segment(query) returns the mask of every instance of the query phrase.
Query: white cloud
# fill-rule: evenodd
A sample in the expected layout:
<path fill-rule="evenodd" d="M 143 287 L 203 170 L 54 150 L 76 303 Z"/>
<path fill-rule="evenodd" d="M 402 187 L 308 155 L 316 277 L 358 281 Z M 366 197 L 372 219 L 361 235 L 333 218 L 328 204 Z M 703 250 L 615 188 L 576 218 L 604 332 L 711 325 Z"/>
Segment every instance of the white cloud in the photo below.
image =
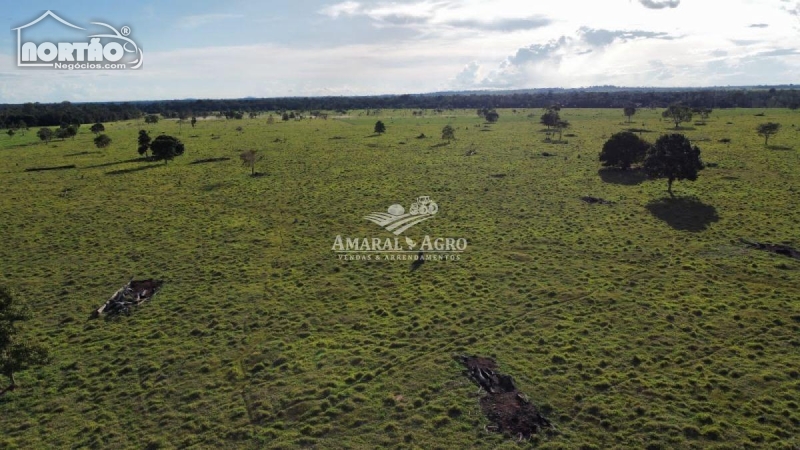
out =
<path fill-rule="evenodd" d="M 343 15 L 348 16 L 352 16 L 357 14 L 361 10 L 361 6 L 358 2 L 350 1 L 343 2 L 328 6 L 318 11 L 318 13 L 325 15 L 332 18 L 336 18 Z"/>

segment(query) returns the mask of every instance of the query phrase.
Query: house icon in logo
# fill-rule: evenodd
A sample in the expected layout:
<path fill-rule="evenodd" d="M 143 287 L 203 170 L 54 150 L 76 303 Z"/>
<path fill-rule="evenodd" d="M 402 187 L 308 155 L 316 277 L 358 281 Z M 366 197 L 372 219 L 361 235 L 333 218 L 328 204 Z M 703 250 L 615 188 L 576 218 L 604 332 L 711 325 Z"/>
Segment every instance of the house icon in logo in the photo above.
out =
<path fill-rule="evenodd" d="M 85 30 L 85 29 L 72 24 L 61 18 L 51 11 L 49 10 L 36 19 L 29 23 L 13 29 L 12 30 L 17 32 L 17 66 L 44 67 L 53 67 L 54 63 L 33 63 L 27 62 L 23 65 L 22 56 L 22 49 L 23 45 L 22 40 L 22 30 L 35 25 L 47 17 L 50 17 L 69 27 L 80 30 Z"/>

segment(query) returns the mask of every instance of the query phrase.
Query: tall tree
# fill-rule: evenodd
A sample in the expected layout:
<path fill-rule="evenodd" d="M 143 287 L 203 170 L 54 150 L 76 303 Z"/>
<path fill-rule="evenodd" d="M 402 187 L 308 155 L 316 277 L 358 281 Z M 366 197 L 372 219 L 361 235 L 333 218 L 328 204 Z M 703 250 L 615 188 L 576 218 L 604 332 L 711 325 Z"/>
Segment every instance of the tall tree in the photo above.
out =
<path fill-rule="evenodd" d="M 700 155 L 700 149 L 696 146 L 692 146 L 688 138 L 681 134 L 675 133 L 674 134 L 662 135 L 647 152 L 644 163 L 644 168 L 650 178 L 666 178 L 668 182 L 668 192 L 673 198 L 672 185 L 675 180 L 683 180 L 696 181 L 699 171 L 704 168 Z"/>
<path fill-rule="evenodd" d="M 48 363 L 48 353 L 45 348 L 27 339 L 20 339 L 18 335 L 19 331 L 17 324 L 22 321 L 29 319 L 29 314 L 27 310 L 17 303 L 11 291 L 6 287 L 0 285 L 0 373 L 10 379 L 10 386 L 0 391 L 0 395 L 17 388 L 14 374 L 31 367 Z"/>
<path fill-rule="evenodd" d="M 194 128 L 197 122 L 197 118 L 194 116 L 192 116 L 191 119 L 191 124 L 192 128 Z"/>
<path fill-rule="evenodd" d="M 375 123 L 374 130 L 375 134 L 381 134 L 386 132 L 386 128 L 385 124 L 381 121 L 380 120 Z"/>
<path fill-rule="evenodd" d="M 614 134 L 604 144 L 599 158 L 603 166 L 609 167 L 614 166 L 624 170 L 628 169 L 634 164 L 643 161 L 650 146 L 651 145 L 632 132 L 625 131 Z"/>
<path fill-rule="evenodd" d="M 682 122 L 688 122 L 692 120 L 692 111 L 689 107 L 677 104 L 672 104 L 662 113 L 662 117 L 666 118 L 670 120 L 675 123 L 676 130 Z"/>
<path fill-rule="evenodd" d="M 140 130 L 138 136 L 138 146 L 137 150 L 140 155 L 144 155 L 146 159 L 148 157 L 147 153 L 150 147 L 151 142 L 151 138 L 146 130 Z"/>
<path fill-rule="evenodd" d="M 769 122 L 758 125 L 757 130 L 758 135 L 765 137 L 765 146 L 768 145 L 768 141 L 771 136 L 777 134 L 781 127 L 782 126 L 778 123 Z"/>
<path fill-rule="evenodd" d="M 625 107 L 624 108 L 624 114 L 627 118 L 629 124 L 630 123 L 632 117 L 637 111 L 634 105 L 629 105 Z"/>
<path fill-rule="evenodd" d="M 166 165 L 169 160 L 175 159 L 174 157 L 182 155 L 185 149 L 183 143 L 176 138 L 166 135 L 158 135 L 150 144 L 150 148 L 153 154 L 154 159 L 159 160 L 163 160 Z"/>

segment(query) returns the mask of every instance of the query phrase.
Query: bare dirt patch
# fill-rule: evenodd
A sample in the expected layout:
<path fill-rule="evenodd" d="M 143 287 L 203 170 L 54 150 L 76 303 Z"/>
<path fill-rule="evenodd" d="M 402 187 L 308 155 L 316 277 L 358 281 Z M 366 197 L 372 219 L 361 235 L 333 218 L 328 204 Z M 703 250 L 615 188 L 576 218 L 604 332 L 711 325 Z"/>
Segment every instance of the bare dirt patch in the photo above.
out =
<path fill-rule="evenodd" d="M 518 391 L 511 376 L 503 374 L 497 371 L 498 365 L 493 359 L 484 357 L 460 355 L 453 357 L 466 368 L 462 373 L 487 393 L 480 400 L 481 411 L 493 424 L 486 429 L 496 431 L 521 440 L 528 439 L 533 435 L 541 432 L 546 429 L 554 429 L 550 421 L 543 416 L 535 405 L 529 401 L 526 395 Z"/>

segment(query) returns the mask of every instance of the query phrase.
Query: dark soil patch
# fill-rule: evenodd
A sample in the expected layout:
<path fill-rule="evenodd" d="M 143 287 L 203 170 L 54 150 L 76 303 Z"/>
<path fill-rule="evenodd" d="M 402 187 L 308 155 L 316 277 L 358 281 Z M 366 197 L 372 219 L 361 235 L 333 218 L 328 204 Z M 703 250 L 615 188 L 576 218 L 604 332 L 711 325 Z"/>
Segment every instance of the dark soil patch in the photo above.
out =
<path fill-rule="evenodd" d="M 609 201 L 604 199 L 590 196 L 583 196 L 585 197 L 581 197 L 581 200 L 589 204 L 598 204 L 613 205 L 614 203 L 613 201 Z"/>
<path fill-rule="evenodd" d="M 460 355 L 454 358 L 465 367 L 463 374 L 487 393 L 480 400 L 481 411 L 494 424 L 487 428 L 518 439 L 527 439 L 545 429 L 553 429 L 553 426 L 527 398 L 524 394 L 518 391 L 511 376 L 500 373 L 496 370 L 498 366 L 493 359 L 484 357 Z"/>
<path fill-rule="evenodd" d="M 231 159 L 232 158 L 226 157 L 218 157 L 216 158 L 198 159 L 191 162 L 190 164 L 196 164 L 211 163 L 216 162 L 227 161 Z"/>
<path fill-rule="evenodd" d="M 251 177 L 256 178 L 258 178 L 263 177 L 269 175 L 266 173 L 261 172 L 257 172 L 253 174 L 252 173 Z"/>
<path fill-rule="evenodd" d="M 342 140 L 347 138 L 340 136 L 334 136 L 328 139 L 331 140 Z"/>
<path fill-rule="evenodd" d="M 490 177 L 491 177 L 499 179 L 504 178 L 508 175 L 504 173 L 500 173 L 498 174 L 491 174 Z"/>
<path fill-rule="evenodd" d="M 754 249 L 765 251 L 788 257 L 795 259 L 800 260 L 800 250 L 798 250 L 789 246 L 781 244 L 776 244 L 752 242 L 742 239 L 741 241 L 748 246 Z"/>
<path fill-rule="evenodd" d="M 72 169 L 76 168 L 76 165 L 72 164 L 74 165 L 55 166 L 51 167 L 39 167 L 27 168 L 26 167 L 25 172 L 33 172 L 42 171 L 59 170 Z"/>
<path fill-rule="evenodd" d="M 122 314 L 130 315 L 131 308 L 138 306 L 146 301 L 151 299 L 160 289 L 164 281 L 151 279 L 141 280 L 134 280 L 132 279 L 124 286 L 114 293 L 106 303 L 91 314 L 90 318 L 96 318 L 103 314 L 110 318 Z"/>

